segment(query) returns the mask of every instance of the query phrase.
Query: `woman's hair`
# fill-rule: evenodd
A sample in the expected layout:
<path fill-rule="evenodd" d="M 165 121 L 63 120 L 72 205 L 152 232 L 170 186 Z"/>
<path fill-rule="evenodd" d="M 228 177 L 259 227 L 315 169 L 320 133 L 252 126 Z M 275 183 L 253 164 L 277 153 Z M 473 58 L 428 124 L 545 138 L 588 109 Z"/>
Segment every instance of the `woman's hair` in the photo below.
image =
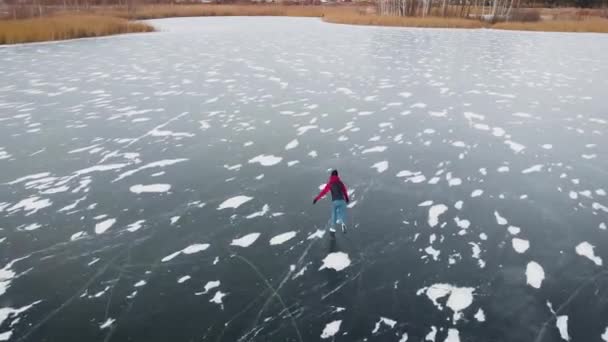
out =
<path fill-rule="evenodd" d="M 338 176 L 338 171 L 334 169 L 333 171 L 332 169 L 331 175 L 334 176 Z"/>

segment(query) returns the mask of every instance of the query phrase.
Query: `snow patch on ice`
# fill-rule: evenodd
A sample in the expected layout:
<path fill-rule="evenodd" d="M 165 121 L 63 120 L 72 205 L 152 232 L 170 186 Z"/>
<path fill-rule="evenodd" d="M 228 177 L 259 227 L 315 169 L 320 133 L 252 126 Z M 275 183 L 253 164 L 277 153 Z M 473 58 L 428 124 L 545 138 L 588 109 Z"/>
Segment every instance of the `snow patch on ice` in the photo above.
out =
<path fill-rule="evenodd" d="M 496 210 L 494 213 L 496 220 L 499 225 L 507 225 L 508 223 L 507 219 L 506 219 L 500 215 Z"/>
<path fill-rule="evenodd" d="M 435 227 L 439 222 L 439 216 L 446 212 L 448 209 L 447 205 L 442 204 L 437 204 L 435 205 L 434 205 L 429 208 L 428 219 L 428 223 L 431 227 Z"/>
<path fill-rule="evenodd" d="M 52 202 L 48 199 L 43 199 L 37 196 L 33 196 L 22 200 L 11 207 L 7 208 L 8 213 L 12 212 L 17 211 L 21 209 L 27 212 L 26 216 L 34 214 L 40 210 L 48 207 L 52 205 Z"/>
<path fill-rule="evenodd" d="M 295 148 L 299 145 L 299 143 L 297 139 L 294 139 L 288 143 L 285 147 L 285 150 L 289 150 Z"/>
<path fill-rule="evenodd" d="M 532 261 L 527 264 L 526 271 L 527 284 L 533 287 L 538 289 L 540 288 L 545 277 L 544 269 L 539 264 L 534 261 Z"/>
<path fill-rule="evenodd" d="M 250 163 L 258 163 L 263 166 L 272 166 L 277 164 L 281 162 L 282 161 L 282 157 L 278 157 L 273 155 L 266 155 L 262 154 L 257 156 L 253 158 L 248 161 Z"/>
<path fill-rule="evenodd" d="M 283 233 L 273 237 L 269 240 L 270 245 L 277 245 L 282 244 L 288 241 L 296 236 L 297 232 L 296 231 L 293 231 L 289 232 Z"/>
<path fill-rule="evenodd" d="M 480 189 L 478 189 L 474 190 L 471 194 L 471 196 L 472 198 L 481 196 L 482 195 L 484 191 Z"/>
<path fill-rule="evenodd" d="M 315 233 L 310 234 L 307 238 L 307 240 L 316 239 L 314 238 L 319 238 L 319 239 L 323 238 L 324 234 L 325 234 L 325 230 L 321 230 L 319 229 L 314 232 Z"/>
<path fill-rule="evenodd" d="M 383 161 L 376 163 L 370 168 L 374 168 L 376 169 L 378 173 L 382 173 L 388 169 L 389 165 L 388 161 Z"/>
<path fill-rule="evenodd" d="M 485 319 L 485 314 L 483 310 L 483 309 L 480 308 L 475 315 L 475 319 L 479 322 L 485 322 L 486 318 Z"/>
<path fill-rule="evenodd" d="M 539 164 L 535 165 L 534 165 L 526 169 L 522 170 L 522 174 L 526 174 L 534 172 L 538 172 L 542 171 L 543 165 Z"/>
<path fill-rule="evenodd" d="M 126 230 L 130 232 L 134 232 L 142 228 L 143 224 L 146 221 L 144 220 L 139 220 L 130 224 L 126 227 Z"/>
<path fill-rule="evenodd" d="M 221 210 L 229 208 L 236 209 L 242 205 L 243 204 L 253 199 L 253 197 L 252 197 L 241 195 L 237 196 L 235 196 L 228 199 L 223 202 L 218 206 L 217 210 Z"/>
<path fill-rule="evenodd" d="M 566 315 L 562 315 L 557 317 L 556 321 L 556 325 L 560 334 L 560 336 L 563 340 L 567 341 L 571 340 L 568 331 L 568 316 Z"/>
<path fill-rule="evenodd" d="M 322 260 L 323 264 L 318 270 L 329 269 L 333 269 L 337 271 L 341 271 L 347 267 L 351 264 L 348 254 L 341 252 L 334 252 L 329 254 Z"/>
<path fill-rule="evenodd" d="M 518 253 L 524 253 L 529 249 L 530 245 L 529 241 L 527 240 L 522 239 L 518 238 L 513 238 L 512 241 L 512 245 L 514 250 Z"/>
<path fill-rule="evenodd" d="M 240 238 L 234 239 L 231 243 L 232 246 L 237 246 L 245 248 L 250 246 L 251 245 L 257 240 L 260 235 L 260 233 L 250 233 Z"/>
<path fill-rule="evenodd" d="M 101 329 L 105 329 L 110 327 L 115 321 L 115 319 L 109 317 L 101 324 L 100 324 L 99 328 Z"/>
<path fill-rule="evenodd" d="M 361 152 L 362 154 L 373 153 L 378 153 L 383 152 L 388 148 L 385 146 L 376 146 L 371 148 L 365 149 Z"/>
<path fill-rule="evenodd" d="M 185 254 L 187 255 L 197 253 L 205 250 L 209 248 L 210 244 L 193 244 L 179 251 L 177 251 L 161 259 L 161 262 L 167 262 L 173 259 L 181 254 Z"/>
<path fill-rule="evenodd" d="M 435 342 L 436 338 L 437 329 L 435 326 L 431 326 L 431 330 L 425 337 L 425 341 Z"/>
<path fill-rule="evenodd" d="M 190 278 L 191 280 L 191 276 L 187 275 L 182 277 L 181 277 L 177 280 L 178 284 L 179 282 L 180 284 L 185 282 L 189 280 Z"/>
<path fill-rule="evenodd" d="M 209 302 L 214 303 L 220 305 L 223 310 L 223 299 L 227 294 L 220 291 L 217 291 L 213 297 L 211 298 Z"/>
<path fill-rule="evenodd" d="M 524 150 L 525 148 L 525 146 L 523 145 L 510 140 L 505 140 L 505 144 L 506 144 L 516 153 L 518 153 Z"/>
<path fill-rule="evenodd" d="M 448 334 L 444 342 L 460 342 L 459 332 L 458 330 L 453 328 L 449 328 L 448 330 Z"/>
<path fill-rule="evenodd" d="M 116 220 L 117 219 L 107 219 L 109 220 L 105 220 L 96 224 L 95 229 L 95 233 L 98 234 L 102 234 L 105 232 L 115 224 Z"/>
<path fill-rule="evenodd" d="M 220 286 L 221 282 L 218 280 L 214 281 L 209 281 L 205 284 L 204 289 L 205 290 L 201 293 L 203 294 L 205 294 L 207 293 L 211 290 Z"/>
<path fill-rule="evenodd" d="M 602 266 L 603 263 L 601 258 L 600 257 L 595 255 L 594 250 L 595 247 L 589 243 L 585 241 L 586 242 L 582 242 L 576 246 L 575 250 L 577 254 L 585 257 L 592 261 L 598 266 Z"/>
<path fill-rule="evenodd" d="M 381 325 L 385 325 L 392 329 L 394 328 L 397 322 L 397 321 L 384 317 L 380 317 L 379 321 L 375 323 L 375 326 L 373 330 L 372 329 L 372 334 L 376 334 L 380 329 Z"/>
<path fill-rule="evenodd" d="M 343 320 L 336 320 L 326 324 L 323 330 L 321 336 L 320 334 L 321 339 L 327 339 L 334 336 L 339 332 L 342 321 Z"/>
<path fill-rule="evenodd" d="M 167 192 L 171 189 L 171 185 L 169 184 L 152 184 L 146 185 L 138 184 L 130 187 L 130 191 L 137 194 L 146 193 L 162 193 Z"/>
<path fill-rule="evenodd" d="M 449 295 L 446 305 L 448 307 L 453 311 L 453 322 L 456 323 L 462 316 L 462 311 L 469 307 L 473 302 L 473 297 L 475 288 L 469 287 L 459 287 L 444 283 L 438 283 L 421 289 L 417 291 L 417 295 L 425 294 L 439 310 L 443 310 L 443 306 L 437 300 Z"/>

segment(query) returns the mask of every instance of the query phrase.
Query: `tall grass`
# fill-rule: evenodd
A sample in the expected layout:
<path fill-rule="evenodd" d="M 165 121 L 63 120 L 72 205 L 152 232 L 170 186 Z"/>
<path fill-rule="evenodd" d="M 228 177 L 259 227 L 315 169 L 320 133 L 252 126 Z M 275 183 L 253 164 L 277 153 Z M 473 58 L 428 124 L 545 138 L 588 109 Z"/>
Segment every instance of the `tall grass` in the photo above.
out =
<path fill-rule="evenodd" d="M 171 17 L 223 16 L 283 16 L 306 17 L 322 17 L 328 13 L 343 12 L 355 12 L 355 6 L 341 6 L 337 7 L 327 6 L 274 5 L 270 4 L 248 5 L 223 5 L 203 4 L 201 5 L 148 5 L 141 7 L 130 13 L 125 10 L 102 11 L 101 14 L 107 14 L 120 17 L 134 19 L 151 19 Z"/>
<path fill-rule="evenodd" d="M 504 22 L 495 24 L 491 27 L 497 29 L 510 30 L 540 31 L 561 32 L 585 32 L 608 33 L 608 19 L 594 17 L 582 20 L 549 20 L 529 23 L 525 22 Z"/>
<path fill-rule="evenodd" d="M 95 15 L 62 15 L 55 17 L 48 17 L 20 20 L 12 20 L 0 21 L 0 44 L 9 44 L 35 42 L 69 39 L 77 38 L 102 36 L 122 33 L 143 32 L 153 31 L 152 27 L 144 23 L 133 22 L 120 18 Z"/>
<path fill-rule="evenodd" d="M 323 20 L 332 23 L 363 25 L 390 26 L 418 27 L 441 28 L 479 28 L 484 27 L 484 23 L 478 20 L 459 18 L 431 17 L 408 17 L 388 16 L 370 15 L 354 13 L 333 13 L 324 16 Z"/>

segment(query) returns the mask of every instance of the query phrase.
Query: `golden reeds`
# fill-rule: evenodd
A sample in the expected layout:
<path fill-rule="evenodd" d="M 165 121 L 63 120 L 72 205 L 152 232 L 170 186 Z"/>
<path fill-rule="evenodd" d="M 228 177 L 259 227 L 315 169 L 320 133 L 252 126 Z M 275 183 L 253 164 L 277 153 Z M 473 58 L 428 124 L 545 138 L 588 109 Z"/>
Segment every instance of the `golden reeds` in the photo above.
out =
<path fill-rule="evenodd" d="M 541 31 L 560 32 L 585 32 L 608 33 L 608 19 L 599 18 L 595 17 L 596 18 L 589 18 L 581 20 L 548 20 L 526 23 L 528 22 L 505 22 L 494 24 L 492 28 L 507 30 Z"/>
<path fill-rule="evenodd" d="M 478 20 L 459 18 L 433 17 L 410 17 L 388 16 L 371 15 L 352 13 L 333 13 L 325 16 L 323 20 L 332 23 L 363 25 L 390 26 L 417 27 L 440 28 L 479 28 L 484 27 L 484 23 Z"/>
<path fill-rule="evenodd" d="M 96 15 L 78 15 L 74 14 L 21 20 L 10 20 L 0 21 L 0 44 L 9 44 L 46 41 L 69 39 L 87 37 L 103 36 L 122 33 L 143 32 L 153 31 L 152 27 L 144 23 L 135 22 L 131 22 L 125 19 L 113 17 Z"/>

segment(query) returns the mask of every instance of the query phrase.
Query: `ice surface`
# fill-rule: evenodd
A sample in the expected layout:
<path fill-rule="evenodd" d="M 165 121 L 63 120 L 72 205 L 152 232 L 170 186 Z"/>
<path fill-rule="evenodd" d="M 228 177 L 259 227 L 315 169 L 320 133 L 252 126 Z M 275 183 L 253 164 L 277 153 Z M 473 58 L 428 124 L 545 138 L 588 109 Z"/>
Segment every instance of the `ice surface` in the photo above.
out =
<path fill-rule="evenodd" d="M 188 161 L 188 159 L 184 158 L 179 158 L 177 159 L 167 159 L 149 163 L 135 169 L 131 170 L 125 172 L 120 174 L 114 181 L 118 181 L 125 178 L 133 175 L 143 170 L 154 168 L 160 168 Z"/>
<path fill-rule="evenodd" d="M 6 308 L 41 300 L 46 303 L 18 316 L 8 315 L 0 330 L 14 340 L 62 340 L 62 320 L 91 329 L 77 329 L 73 338 L 84 341 L 124 336 L 125 323 L 137 316 L 151 337 L 173 329 L 185 340 L 216 340 L 219 334 L 233 341 L 296 340 L 296 326 L 304 342 L 318 340 L 327 322 L 344 320 L 338 332 L 324 340 L 438 340 L 487 341 L 499 330 L 504 341 L 531 340 L 538 333 L 515 323 L 510 329 L 501 329 L 532 296 L 538 304 L 566 297 L 593 273 L 602 272 L 607 220 L 605 143 L 608 126 L 601 92 L 608 87 L 608 66 L 600 54 L 608 45 L 595 35 L 439 30 L 336 25 L 305 18 L 215 18 L 154 19 L 157 33 L 2 48 L 0 98 L 0 235 L 4 262 L 0 267 L 0 292 Z M 333 243 L 325 230 L 330 204 L 311 206 L 319 175 L 337 167 L 348 186 L 358 189 L 348 209 L 349 229 L 346 235 L 338 232 Z M 411 316 L 381 304 L 435 283 L 474 288 L 473 300 L 455 323 L 447 303 L 451 292 L 438 299 L 442 312 L 424 297 Z M 598 339 L 604 330 L 601 305 L 589 305 L 587 296 L 578 295 L 555 315 L 568 315 L 571 338 Z M 186 311 L 198 313 L 174 319 L 170 310 L 156 310 L 152 325 L 139 303 L 154 296 L 160 308 L 177 303 Z M 527 312 L 526 322 L 548 323 L 544 339 L 561 340 L 550 313 L 543 307 Z M 346 253 L 350 264 L 339 272 L 329 268 L 318 271 L 328 253 Z M 527 264 L 533 260 L 546 268 L 538 289 L 528 286 Z M 170 184 L 168 192 L 134 194 L 131 185 Z M 78 299 L 46 321 L 46 317 L 75 294 Z M 115 221 L 103 234 L 94 234 L 96 226 L 110 219 Z M 98 329 L 109 317 L 117 320 L 103 331 Z M 268 283 L 280 295 L 284 305 L 268 291 Z M 487 282 L 494 276 L 510 279 L 505 283 Z M 192 278 L 181 285 L 175 282 L 186 274 Z M 584 307 L 588 315 L 578 316 L 576 307 Z M 563 269 L 548 266 L 562 259 Z M 585 331 L 581 318 L 596 330 Z M 457 69 L 449 64 L 459 52 Z M 138 341 L 146 336 L 137 332 L 130 337 Z M 391 328 L 380 317 L 398 322 Z M 258 268 L 259 275 L 237 255 Z M 465 41 L 468 49 L 452 48 Z M 26 257 L 6 267 L 7 261 Z"/>

